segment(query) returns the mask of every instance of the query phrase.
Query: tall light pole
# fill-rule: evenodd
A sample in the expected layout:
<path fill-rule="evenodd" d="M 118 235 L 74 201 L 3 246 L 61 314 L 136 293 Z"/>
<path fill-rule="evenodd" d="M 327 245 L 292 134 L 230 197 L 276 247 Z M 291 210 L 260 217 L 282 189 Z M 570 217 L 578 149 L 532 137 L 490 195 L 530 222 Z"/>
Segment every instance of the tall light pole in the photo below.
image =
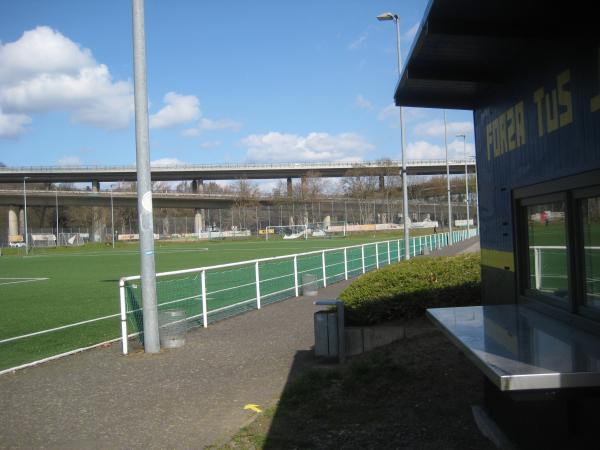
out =
<path fill-rule="evenodd" d="M 31 177 L 23 177 L 23 184 L 24 206 L 24 231 L 25 237 L 26 251 L 26 255 L 28 254 L 29 250 L 28 228 L 27 219 L 27 206 L 26 185 L 26 180 L 30 178 Z"/>
<path fill-rule="evenodd" d="M 114 231 L 114 214 L 113 193 L 113 186 L 115 186 L 111 184 L 110 187 L 110 194 L 111 214 L 111 225 L 112 245 L 113 250 L 115 246 L 115 241 L 114 236 L 115 238 Z"/>
<path fill-rule="evenodd" d="M 142 300 L 144 340 L 144 348 L 146 353 L 158 353 L 160 349 L 158 326 L 158 317 L 156 291 L 156 276 L 155 272 L 152 192 L 149 149 L 148 103 L 146 76 L 146 63 L 144 17 L 144 0 L 132 0 L 133 44 L 134 74 L 134 93 L 135 115 L 137 187 L 140 246 Z"/>
<path fill-rule="evenodd" d="M 453 243 L 452 228 L 452 214 L 451 197 L 451 193 L 449 173 L 448 145 L 447 140 L 447 123 L 446 110 L 444 110 L 444 130 L 445 152 L 446 164 L 447 186 L 447 192 L 448 212 L 449 234 L 449 244 L 452 245 Z"/>
<path fill-rule="evenodd" d="M 403 217 L 404 227 L 403 225 L 405 258 L 406 260 L 410 259 L 409 232 L 408 219 L 409 221 L 407 182 L 407 174 L 405 152 L 405 132 L 403 120 L 403 109 L 400 105 L 399 110 L 399 114 L 401 134 L 402 181 L 403 199 Z M 400 42 L 400 23 L 398 15 L 390 12 L 386 12 L 376 17 L 380 21 L 394 21 L 396 26 L 397 55 L 398 75 L 400 78 L 402 74 L 402 58 Z"/>
<path fill-rule="evenodd" d="M 58 205 L 58 201 L 57 188 L 55 185 L 55 202 L 56 222 L 56 245 L 54 246 L 58 247 L 59 239 L 59 220 Z"/>
<path fill-rule="evenodd" d="M 467 162 L 466 145 L 466 134 L 460 134 L 456 136 L 463 138 L 463 152 L 464 156 L 465 174 L 465 184 L 466 196 L 465 203 L 466 201 L 467 221 L 467 236 L 470 231 L 470 223 L 469 225 L 470 218 L 469 197 L 468 174 Z"/>

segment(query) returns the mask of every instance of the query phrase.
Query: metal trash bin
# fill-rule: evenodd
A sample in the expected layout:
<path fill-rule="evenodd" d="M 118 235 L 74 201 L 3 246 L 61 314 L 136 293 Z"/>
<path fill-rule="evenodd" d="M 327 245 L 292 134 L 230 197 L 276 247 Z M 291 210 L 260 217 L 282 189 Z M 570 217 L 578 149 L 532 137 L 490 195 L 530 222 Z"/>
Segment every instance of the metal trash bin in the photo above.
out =
<path fill-rule="evenodd" d="M 162 348 L 176 348 L 183 347 L 185 343 L 187 328 L 186 314 L 184 310 L 178 309 L 171 309 L 167 310 L 159 311 L 159 333 L 160 343 Z"/>
<path fill-rule="evenodd" d="M 320 300 L 315 302 L 315 305 L 320 305 L 335 306 L 336 310 L 315 311 L 314 318 L 315 346 L 315 357 L 337 358 L 340 363 L 344 363 L 346 358 L 345 343 L 344 304 L 338 300 Z"/>
<path fill-rule="evenodd" d="M 305 296 L 318 296 L 318 287 L 317 276 L 313 274 L 308 273 L 302 275 L 302 294 Z"/>
<path fill-rule="evenodd" d="M 337 311 L 316 311 L 314 315 L 315 341 L 315 356 L 331 358 L 338 356 L 338 334 Z"/>

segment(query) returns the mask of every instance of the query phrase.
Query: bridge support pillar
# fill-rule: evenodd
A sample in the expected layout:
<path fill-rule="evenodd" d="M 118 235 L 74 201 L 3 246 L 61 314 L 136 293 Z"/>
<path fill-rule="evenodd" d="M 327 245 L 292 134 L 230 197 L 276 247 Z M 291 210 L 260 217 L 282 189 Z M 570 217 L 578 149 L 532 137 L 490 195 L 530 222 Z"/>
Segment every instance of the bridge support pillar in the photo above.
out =
<path fill-rule="evenodd" d="M 380 175 L 379 178 L 379 189 L 380 191 L 384 191 L 385 189 L 385 177 L 382 175 Z"/>
<path fill-rule="evenodd" d="M 8 211 L 8 232 L 9 240 L 13 236 L 19 235 L 19 224 L 17 208 L 16 206 L 9 206 Z"/>
<path fill-rule="evenodd" d="M 19 234 L 23 236 L 24 236 L 25 230 L 25 216 L 24 209 L 23 207 L 19 207 L 19 219 L 18 223 L 19 223 L 18 227 L 19 227 Z"/>
<path fill-rule="evenodd" d="M 194 224 L 194 233 L 197 235 L 204 230 L 204 210 L 202 209 L 195 209 Z"/>
<path fill-rule="evenodd" d="M 100 211 L 99 207 L 92 207 L 92 224 L 91 235 L 90 237 L 92 242 L 102 242 L 102 223 Z M 97 180 L 92 180 L 92 192 L 97 193 L 100 191 L 100 182 Z"/>
<path fill-rule="evenodd" d="M 287 195 L 288 197 L 292 197 L 293 193 L 292 179 L 293 178 L 289 177 L 287 179 Z"/>
<path fill-rule="evenodd" d="M 200 179 L 196 180 L 192 180 L 192 192 L 195 193 L 203 193 L 204 189 L 203 183 L 203 179 Z"/>

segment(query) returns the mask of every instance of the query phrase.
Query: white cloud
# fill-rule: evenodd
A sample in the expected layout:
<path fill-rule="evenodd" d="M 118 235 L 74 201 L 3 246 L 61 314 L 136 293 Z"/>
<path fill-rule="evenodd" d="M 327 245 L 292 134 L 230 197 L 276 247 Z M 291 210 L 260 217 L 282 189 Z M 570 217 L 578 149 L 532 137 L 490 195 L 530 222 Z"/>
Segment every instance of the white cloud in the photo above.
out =
<path fill-rule="evenodd" d="M 58 159 L 57 164 L 60 166 L 79 166 L 83 165 L 82 161 L 79 157 L 75 156 L 65 156 Z"/>
<path fill-rule="evenodd" d="M 155 128 L 169 128 L 184 124 L 196 120 L 200 117 L 199 101 L 197 97 L 193 95 L 181 95 L 174 92 L 168 92 L 164 97 L 165 106 L 156 113 L 150 116 L 150 127 Z"/>
<path fill-rule="evenodd" d="M 200 148 L 205 149 L 212 149 L 220 146 L 222 142 L 218 141 L 206 141 L 199 144 Z"/>
<path fill-rule="evenodd" d="M 195 137 L 200 135 L 205 131 L 225 130 L 238 132 L 241 128 L 243 124 L 228 118 L 215 120 L 207 118 L 202 118 L 196 127 L 186 129 L 182 131 L 183 136 L 190 137 Z"/>
<path fill-rule="evenodd" d="M 393 116 L 398 117 L 398 106 L 397 108 L 394 104 L 390 104 L 380 110 L 377 116 L 377 120 L 384 121 L 388 119 Z"/>
<path fill-rule="evenodd" d="M 327 133 L 310 133 L 306 136 L 276 132 L 270 132 L 262 135 L 251 135 L 241 140 L 241 144 L 247 148 L 247 159 L 257 161 L 358 161 L 362 159 L 365 153 L 376 148 L 359 135 L 354 133 L 342 133 L 334 136 Z"/>
<path fill-rule="evenodd" d="M 13 138 L 23 134 L 26 130 L 25 126 L 31 122 L 31 120 L 27 115 L 19 114 L 7 114 L 3 113 L 0 107 L 0 138 Z"/>
<path fill-rule="evenodd" d="M 443 120 L 437 119 L 415 125 L 414 130 L 415 135 L 431 137 L 443 137 L 445 132 L 444 124 Z M 447 134 L 449 138 L 453 137 L 457 134 L 464 134 L 473 135 L 473 123 L 466 121 L 464 122 L 447 122 Z"/>
<path fill-rule="evenodd" d="M 176 158 L 162 158 L 155 160 L 151 161 L 151 166 L 154 167 L 166 167 L 173 166 L 186 165 L 186 162 L 180 160 Z"/>
<path fill-rule="evenodd" d="M 90 50 L 83 48 L 58 32 L 48 27 L 42 26 L 25 32 L 17 41 L 0 45 L 0 107 L 8 114 L 15 113 L 27 116 L 36 113 L 55 111 L 68 111 L 72 121 L 108 129 L 126 127 L 133 114 L 133 90 L 130 81 L 113 81 L 108 68 L 104 65 L 96 62 Z"/>
<path fill-rule="evenodd" d="M 404 38 L 407 40 L 412 42 L 412 41 L 415 37 L 419 29 L 420 23 L 421 22 L 417 22 L 405 33 Z"/>
<path fill-rule="evenodd" d="M 408 144 L 406 148 L 407 154 L 407 159 L 415 160 L 420 159 L 445 159 L 445 147 L 442 145 L 438 145 L 425 141 L 416 141 Z M 457 159 L 462 160 L 464 156 L 464 149 L 462 139 L 456 139 L 448 143 L 448 155 L 449 159 Z M 474 148 L 473 144 L 467 143 L 466 148 L 468 158 L 474 154 Z"/>
<path fill-rule="evenodd" d="M 368 32 L 364 31 L 355 39 L 348 45 L 348 49 L 351 50 L 355 50 L 361 48 L 364 44 L 368 37 Z"/>
<path fill-rule="evenodd" d="M 370 101 L 361 94 L 358 94 L 355 100 L 355 105 L 360 108 L 369 110 L 373 108 L 371 101 Z"/>

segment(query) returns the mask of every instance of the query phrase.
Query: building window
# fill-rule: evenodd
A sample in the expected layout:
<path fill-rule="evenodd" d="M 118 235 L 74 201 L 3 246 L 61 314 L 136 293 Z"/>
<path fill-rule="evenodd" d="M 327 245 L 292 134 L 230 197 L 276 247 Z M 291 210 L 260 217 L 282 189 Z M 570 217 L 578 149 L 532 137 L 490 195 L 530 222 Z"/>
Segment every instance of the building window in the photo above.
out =
<path fill-rule="evenodd" d="M 534 294 L 551 298 L 562 303 L 567 304 L 569 300 L 569 269 L 567 249 L 567 233 L 565 212 L 565 202 L 559 200 L 526 205 L 525 212 L 527 224 L 528 266 L 529 270 L 528 287 Z"/>
<path fill-rule="evenodd" d="M 583 234 L 582 238 L 583 248 L 583 266 L 584 272 L 583 287 L 584 289 L 583 302 L 586 306 L 600 310 L 600 197 L 592 197 L 580 200 L 580 210 Z"/>

